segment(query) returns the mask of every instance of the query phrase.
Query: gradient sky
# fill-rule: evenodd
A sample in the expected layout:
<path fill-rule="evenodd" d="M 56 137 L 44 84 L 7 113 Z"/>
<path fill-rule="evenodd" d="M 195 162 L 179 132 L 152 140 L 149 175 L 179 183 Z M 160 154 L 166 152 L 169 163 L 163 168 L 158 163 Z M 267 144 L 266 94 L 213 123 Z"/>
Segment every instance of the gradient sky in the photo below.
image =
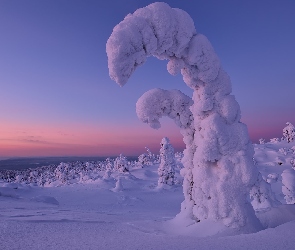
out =
<path fill-rule="evenodd" d="M 103 156 L 123 154 L 128 155 L 136 155 L 145 152 L 145 146 L 150 147 L 155 154 L 159 149 L 161 137 L 168 136 L 177 151 L 184 148 L 180 133 L 173 121 L 165 118 L 161 129 L 153 130 L 138 120 L 135 110 L 135 103 L 144 92 L 152 88 L 179 89 L 186 94 L 191 96 L 192 92 L 185 84 L 180 76 L 172 77 L 166 70 L 166 62 L 151 58 L 136 71 L 125 86 L 121 88 L 109 78 L 105 48 L 105 44 L 113 29 L 126 15 L 153 2 L 146 0 L 110 0 L 106 1 L 58 0 L 0 0 L 0 157 L 25 156 Z M 181 8 L 190 14 L 194 21 L 197 31 L 207 36 L 221 60 L 223 67 L 231 77 L 234 95 L 242 108 L 242 121 L 247 124 L 252 141 L 257 142 L 260 137 L 268 139 L 282 136 L 282 130 L 287 121 L 295 124 L 295 0 L 223 0 L 175 0 L 166 2 L 172 7 Z"/>

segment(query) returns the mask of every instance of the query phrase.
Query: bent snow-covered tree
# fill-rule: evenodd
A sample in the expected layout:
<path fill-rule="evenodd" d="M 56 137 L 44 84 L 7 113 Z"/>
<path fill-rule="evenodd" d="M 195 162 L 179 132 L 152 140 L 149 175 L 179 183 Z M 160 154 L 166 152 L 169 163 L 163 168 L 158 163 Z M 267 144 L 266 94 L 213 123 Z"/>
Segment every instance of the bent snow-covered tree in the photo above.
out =
<path fill-rule="evenodd" d="M 193 91 L 193 103 L 190 108 L 190 112 L 193 119 L 187 119 L 188 133 L 192 133 L 185 140 L 187 151 L 185 166 L 183 173 L 184 177 L 183 187 L 185 199 L 182 204 L 181 213 L 197 221 L 211 220 L 220 221 L 225 225 L 234 228 L 243 228 L 248 231 L 255 231 L 261 227 L 249 200 L 249 194 L 257 179 L 258 171 L 253 164 L 252 159 L 254 151 L 248 135 L 247 128 L 240 120 L 240 108 L 231 92 L 231 84 L 230 79 L 221 66 L 220 62 L 211 45 L 205 36 L 196 32 L 193 20 L 185 11 L 171 7 L 165 3 L 154 3 L 138 10 L 132 14 L 128 14 L 122 22 L 115 26 L 106 46 L 110 77 L 121 86 L 125 84 L 136 68 L 144 63 L 149 56 L 154 56 L 162 60 L 168 60 L 167 70 L 170 74 L 175 75 L 181 73 L 184 81 Z M 140 119 L 149 123 L 154 127 L 159 126 L 157 112 L 146 120 L 141 118 L 141 112 L 139 112 Z M 161 100 L 161 112 L 166 115 L 165 106 Z M 175 101 L 168 98 L 167 104 Z M 144 105 L 149 106 L 148 102 Z"/>

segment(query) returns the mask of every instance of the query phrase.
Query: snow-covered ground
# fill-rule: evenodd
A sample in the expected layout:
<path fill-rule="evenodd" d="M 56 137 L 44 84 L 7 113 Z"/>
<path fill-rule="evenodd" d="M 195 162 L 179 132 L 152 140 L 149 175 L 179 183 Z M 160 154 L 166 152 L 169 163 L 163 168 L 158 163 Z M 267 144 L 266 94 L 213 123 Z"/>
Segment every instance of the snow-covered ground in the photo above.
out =
<path fill-rule="evenodd" d="M 176 185 L 157 188 L 159 176 L 157 172 L 159 163 L 142 167 L 134 165 L 129 168 L 129 172 L 112 171 L 109 177 L 105 174 L 106 170 L 97 171 L 90 179 L 84 176 L 81 180 L 71 184 L 62 185 L 57 180 L 49 185 L 41 186 L 2 181 L 0 183 L 0 249 L 105 249 L 294 249 L 295 243 L 295 205 L 287 204 L 282 191 L 282 174 L 284 170 L 293 171 L 291 162 L 295 155 L 295 142 L 280 141 L 255 145 L 255 158 L 256 164 L 263 176 L 271 185 L 276 197 L 283 204 L 278 207 L 268 211 L 258 211 L 257 216 L 268 228 L 253 234 L 244 234 L 226 229 L 221 225 L 211 222 L 190 224 L 175 216 L 180 212 L 180 205 L 184 198 L 182 191 L 181 178 L 178 167 L 176 171 Z M 288 183 L 288 179 L 284 183 Z"/>

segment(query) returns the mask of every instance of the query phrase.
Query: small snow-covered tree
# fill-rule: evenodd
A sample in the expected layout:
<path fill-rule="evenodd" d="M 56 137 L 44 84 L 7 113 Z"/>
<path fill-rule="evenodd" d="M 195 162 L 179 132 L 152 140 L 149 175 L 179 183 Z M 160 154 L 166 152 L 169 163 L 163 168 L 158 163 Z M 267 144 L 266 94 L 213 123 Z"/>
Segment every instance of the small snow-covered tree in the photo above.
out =
<path fill-rule="evenodd" d="M 104 174 L 103 177 L 104 180 L 106 180 L 110 179 L 111 175 L 111 170 L 107 169 Z"/>
<path fill-rule="evenodd" d="M 141 167 L 153 165 L 156 159 L 154 155 L 152 153 L 149 148 L 146 147 L 147 153 L 142 153 L 144 154 L 139 155 L 137 164 L 136 165 Z"/>
<path fill-rule="evenodd" d="M 69 168 L 69 164 L 61 162 L 56 168 L 54 171 L 55 177 L 55 178 L 63 183 L 66 183 L 68 179 Z"/>
<path fill-rule="evenodd" d="M 29 183 L 37 183 L 38 174 L 36 170 L 32 171 L 29 173 L 29 177 L 28 180 L 29 178 Z"/>
<path fill-rule="evenodd" d="M 117 179 L 115 186 L 112 190 L 112 191 L 117 192 L 123 191 L 122 178 L 119 176 Z"/>
<path fill-rule="evenodd" d="M 278 138 L 274 138 L 270 139 L 271 144 L 272 143 L 276 143 L 280 142 L 280 139 Z"/>
<path fill-rule="evenodd" d="M 218 57 L 208 39 L 203 35 L 197 33 L 192 19 L 185 11 L 171 7 L 167 4 L 157 2 L 137 10 L 132 14 L 128 14 L 123 21 L 115 26 L 106 46 L 110 77 L 121 86 L 125 84 L 136 68 L 144 63 L 149 56 L 154 56 L 162 60 L 168 60 L 167 69 L 170 74 L 174 75 L 181 73 L 184 81 L 193 91 L 193 101 L 179 91 L 168 91 L 157 89 L 149 91 L 142 96 L 137 103 L 136 107 L 139 118 L 154 128 L 160 128 L 159 118 L 165 115 L 172 118 L 179 126 L 183 135 L 186 146 L 183 160 L 184 168 L 182 173 L 184 177 L 183 190 L 185 198 L 181 208 L 181 213 L 198 222 L 206 220 L 220 221 L 228 227 L 237 228 L 245 227 L 245 231 L 255 231 L 262 228 L 256 216 L 254 210 L 249 201 L 249 194 L 251 189 L 257 181 L 259 173 L 252 160 L 254 153 L 253 147 L 248 135 L 247 128 L 240 120 L 241 116 L 239 105 L 231 93 L 231 82 L 229 77 L 223 69 Z"/>
<path fill-rule="evenodd" d="M 114 162 L 111 158 L 107 158 L 105 161 L 104 167 L 106 170 L 113 171 L 114 169 Z"/>
<path fill-rule="evenodd" d="M 15 182 L 17 183 L 21 183 L 25 180 L 24 179 L 23 175 L 19 174 L 20 175 L 16 175 L 15 178 Z"/>
<path fill-rule="evenodd" d="M 276 200 L 276 199 L 273 192 L 271 191 L 271 187 L 269 183 L 263 179 L 261 174 L 259 173 L 257 180 L 255 184 L 250 191 L 251 204 L 255 210 L 255 211 L 268 210 L 280 204 L 280 202 Z"/>
<path fill-rule="evenodd" d="M 295 138 L 295 127 L 289 122 L 287 122 L 286 125 L 287 125 L 283 130 L 283 135 L 288 143 L 292 142 Z"/>
<path fill-rule="evenodd" d="M 148 161 L 149 159 L 148 165 L 153 165 L 155 160 L 156 160 L 156 158 L 154 154 L 152 154 L 151 150 L 147 147 L 144 148 L 147 150 Z"/>
<path fill-rule="evenodd" d="M 260 145 L 261 144 L 265 144 L 265 139 L 261 138 L 259 140 Z"/>
<path fill-rule="evenodd" d="M 126 172 L 130 171 L 128 169 L 128 162 L 126 158 L 126 157 L 121 154 L 120 155 L 120 156 L 115 159 L 114 166 L 114 170 L 118 171 L 119 172 Z"/>
<path fill-rule="evenodd" d="M 280 148 L 278 151 L 282 154 L 286 155 L 290 153 L 293 153 L 293 150 L 289 148 Z"/>
<path fill-rule="evenodd" d="M 287 204 L 295 204 L 295 171 L 292 169 L 287 169 L 285 170 L 284 170 L 281 176 L 282 176 L 282 182 L 283 186 L 282 187 L 282 191 L 285 196 L 284 198 L 285 198 Z"/>
<path fill-rule="evenodd" d="M 174 150 L 168 138 L 164 137 L 161 141 L 160 156 L 160 164 L 158 170 L 159 179 L 158 180 L 158 185 L 160 186 L 164 184 L 169 185 L 174 185 L 175 177 L 175 171 L 176 163 L 174 154 Z"/>

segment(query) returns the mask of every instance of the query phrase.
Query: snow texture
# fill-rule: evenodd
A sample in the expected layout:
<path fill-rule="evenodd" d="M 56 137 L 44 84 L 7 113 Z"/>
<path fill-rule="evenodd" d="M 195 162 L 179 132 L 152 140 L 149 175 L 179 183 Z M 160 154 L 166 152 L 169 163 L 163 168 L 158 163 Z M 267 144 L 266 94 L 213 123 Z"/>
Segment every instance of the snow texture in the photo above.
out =
<path fill-rule="evenodd" d="M 171 8 L 168 4 L 157 2 L 140 9 L 126 16 L 124 20 L 116 26 L 107 42 L 106 47 L 110 77 L 117 82 L 120 86 L 124 85 L 137 67 L 145 62 L 147 57 L 154 56 L 162 60 L 168 59 L 167 69 L 170 74 L 174 75 L 180 72 L 184 81 L 193 91 L 193 104 L 190 108 L 193 119 L 186 119 L 192 123 L 188 129 L 190 136 L 184 138 L 187 147 L 183 163 L 185 168 L 182 172 L 184 179 L 183 188 L 185 199 L 181 207 L 182 215 L 200 223 L 205 220 L 218 221 L 231 228 L 240 228 L 247 232 L 260 230 L 262 227 L 249 200 L 250 191 L 257 183 L 259 173 L 252 160 L 254 151 L 249 138 L 246 125 L 240 122 L 241 115 L 239 105 L 231 93 L 231 82 L 229 77 L 222 68 L 219 60 L 211 44 L 205 36 L 197 33 L 192 19 L 187 13 L 179 9 Z M 160 90 L 152 90 L 145 99 L 158 99 L 151 103 L 147 102 L 143 104 L 141 98 L 137 108 L 140 119 L 155 128 L 159 127 L 158 119 L 162 116 L 173 102 L 170 98 L 164 98 L 170 95 Z M 189 112 L 184 111 L 185 118 L 188 117 Z"/>

